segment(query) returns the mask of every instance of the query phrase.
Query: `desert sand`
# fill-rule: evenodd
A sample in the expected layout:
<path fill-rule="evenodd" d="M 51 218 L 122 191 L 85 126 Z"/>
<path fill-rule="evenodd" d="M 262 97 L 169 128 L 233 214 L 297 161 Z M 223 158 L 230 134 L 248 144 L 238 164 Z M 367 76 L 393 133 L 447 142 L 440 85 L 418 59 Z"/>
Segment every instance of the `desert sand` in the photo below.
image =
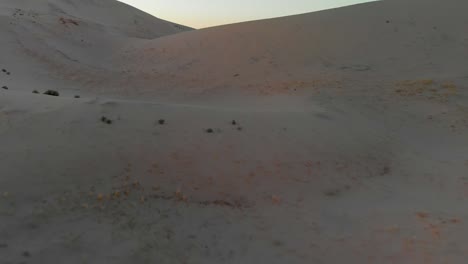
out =
<path fill-rule="evenodd" d="M 1 0 L 0 7 L 0 112 L 0 263 L 408 263 L 466 263 L 468 240 L 468 90 L 468 2 L 460 0 L 388 0 L 299 15 L 196 30 L 158 19 L 114 0 Z M 46 90 L 58 91 L 59 96 L 45 95 Z"/>

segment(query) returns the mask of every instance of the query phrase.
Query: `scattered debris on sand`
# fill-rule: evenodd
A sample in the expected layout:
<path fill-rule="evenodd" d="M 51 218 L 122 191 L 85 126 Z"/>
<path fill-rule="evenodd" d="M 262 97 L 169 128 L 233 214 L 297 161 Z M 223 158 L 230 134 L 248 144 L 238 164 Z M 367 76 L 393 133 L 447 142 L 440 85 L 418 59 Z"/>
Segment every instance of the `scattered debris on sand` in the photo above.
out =
<path fill-rule="evenodd" d="M 79 22 L 75 20 L 67 18 L 61 17 L 60 16 L 59 20 L 61 24 L 66 25 L 71 24 L 77 26 L 79 26 Z"/>

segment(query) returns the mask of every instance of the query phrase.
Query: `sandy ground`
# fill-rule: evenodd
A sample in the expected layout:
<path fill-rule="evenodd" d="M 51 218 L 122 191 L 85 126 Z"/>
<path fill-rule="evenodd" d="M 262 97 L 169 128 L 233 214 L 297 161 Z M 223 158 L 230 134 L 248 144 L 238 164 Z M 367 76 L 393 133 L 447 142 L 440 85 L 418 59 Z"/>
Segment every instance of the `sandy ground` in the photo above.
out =
<path fill-rule="evenodd" d="M 0 3 L 1 65 L 0 94 L 0 263 L 466 263 L 467 253 L 468 212 L 465 205 L 468 198 L 468 55 L 466 3 L 458 0 L 442 1 L 386 1 L 303 15 L 178 33 L 190 29 L 180 26 L 167 31 L 171 23 L 152 18 L 154 32 L 144 36 L 128 22 L 104 17 L 111 10 L 138 12 L 113 1 L 86 1 L 76 6 L 75 1 L 41 0 L 30 6 L 31 1 L 7 1 Z M 101 4 L 105 6 L 99 19 L 93 21 L 86 11 Z M 49 88 L 61 92 L 58 97 L 41 94 Z M 24 11 L 19 19 L 15 7 Z M 34 12 L 36 17 L 23 17 Z"/>

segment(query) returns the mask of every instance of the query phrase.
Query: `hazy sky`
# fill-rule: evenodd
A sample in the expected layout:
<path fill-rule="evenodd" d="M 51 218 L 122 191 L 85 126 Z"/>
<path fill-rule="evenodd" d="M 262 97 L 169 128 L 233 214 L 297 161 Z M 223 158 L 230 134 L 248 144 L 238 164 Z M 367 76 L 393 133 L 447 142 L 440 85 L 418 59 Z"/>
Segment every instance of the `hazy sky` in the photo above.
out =
<path fill-rule="evenodd" d="M 371 0 L 119 0 L 134 6 L 157 17 L 196 28 L 200 28 L 237 22 L 267 18 L 310 12 L 324 9 L 370 1 Z"/>

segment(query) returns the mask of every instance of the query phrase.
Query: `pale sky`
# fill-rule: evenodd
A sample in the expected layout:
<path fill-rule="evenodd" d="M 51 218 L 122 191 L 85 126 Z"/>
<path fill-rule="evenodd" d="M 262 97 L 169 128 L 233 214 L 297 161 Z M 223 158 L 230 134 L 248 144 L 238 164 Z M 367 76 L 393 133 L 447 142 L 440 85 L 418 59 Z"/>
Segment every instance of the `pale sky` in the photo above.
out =
<path fill-rule="evenodd" d="M 336 7 L 372 1 L 370 0 L 120 0 L 155 16 L 163 19 L 195 28 L 199 28 L 252 20 L 276 17 L 304 13 Z"/>

